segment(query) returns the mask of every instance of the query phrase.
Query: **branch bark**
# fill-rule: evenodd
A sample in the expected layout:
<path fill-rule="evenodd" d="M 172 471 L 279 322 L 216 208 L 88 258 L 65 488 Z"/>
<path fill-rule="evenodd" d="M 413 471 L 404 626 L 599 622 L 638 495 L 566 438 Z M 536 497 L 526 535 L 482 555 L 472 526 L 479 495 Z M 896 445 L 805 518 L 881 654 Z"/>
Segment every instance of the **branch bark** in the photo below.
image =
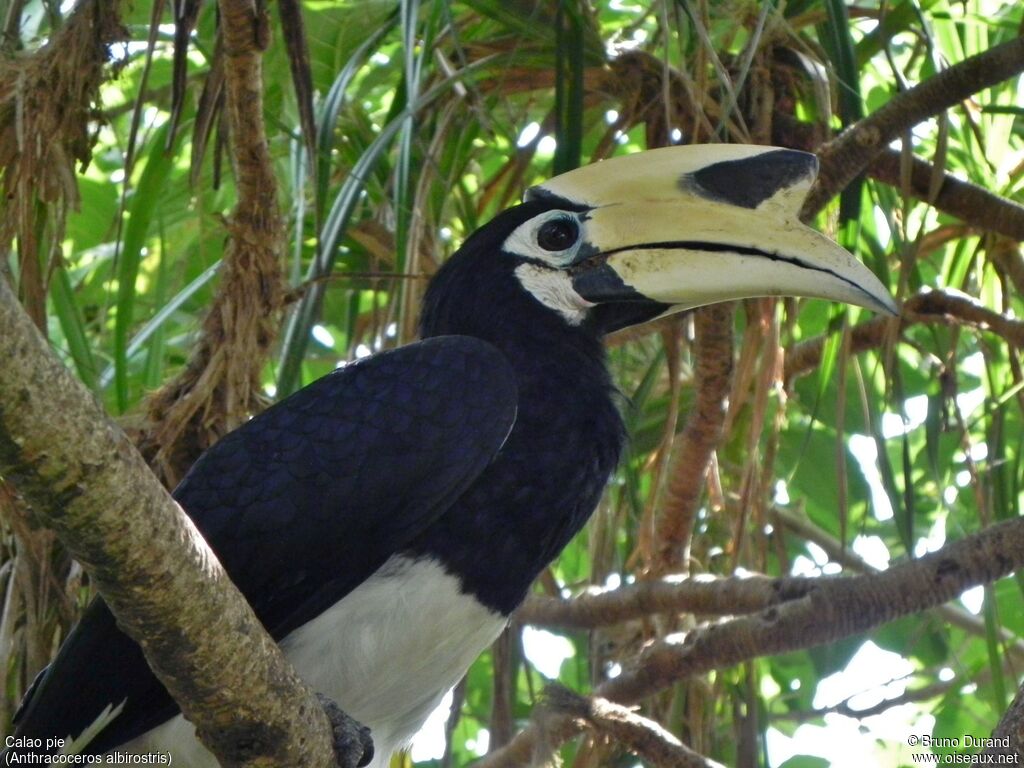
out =
<path fill-rule="evenodd" d="M 140 643 L 151 666 L 222 764 L 242 766 L 333 766 L 335 762 L 330 722 L 315 697 L 288 664 L 193 525 L 158 482 L 125 436 L 107 419 L 100 405 L 74 376 L 55 358 L 4 280 L 0 278 L 0 359 L 5 360 L 0 385 L 0 474 L 13 485 L 91 575 L 124 630 Z"/>
<path fill-rule="evenodd" d="M 1024 240 L 1024 206 L 968 181 L 959 179 L 948 173 L 942 173 L 938 191 L 933 200 L 929 199 L 930 187 L 937 170 L 932 164 L 919 157 L 913 157 L 911 161 L 910 178 L 910 192 L 914 197 L 928 202 L 938 209 L 959 218 L 974 228 L 991 231 L 1016 240 Z M 868 173 L 874 178 L 898 189 L 901 185 L 901 152 L 887 147 L 868 165 Z"/>
<path fill-rule="evenodd" d="M 818 577 L 769 577 L 760 575 L 717 577 L 704 575 L 684 578 L 668 577 L 659 581 L 642 581 L 606 591 L 586 593 L 567 599 L 530 595 L 514 616 L 516 623 L 561 630 L 591 630 L 625 622 L 648 619 L 655 615 L 689 613 L 705 617 L 749 614 L 805 596 L 820 585 Z M 877 572 L 856 554 L 802 517 L 788 510 L 774 508 L 773 521 L 822 547 L 832 561 L 855 573 Z M 941 620 L 984 638 L 986 633 L 984 622 L 956 605 L 941 605 L 934 609 Z M 1024 659 L 1024 644 L 1004 629 L 999 638 L 1008 657 L 1018 662 Z"/>
<path fill-rule="evenodd" d="M 818 179 L 805 202 L 801 215 L 804 220 L 811 218 L 834 196 L 856 178 L 879 153 L 904 130 L 941 111 L 951 107 L 975 93 L 1005 80 L 1024 71 L 1024 38 L 1016 38 L 956 64 L 895 97 L 883 107 L 847 129 L 836 138 L 822 146 L 819 152 L 821 167 Z"/>
<path fill-rule="evenodd" d="M 800 537 L 821 547 L 833 562 L 841 564 L 844 569 L 857 573 L 873 573 L 879 571 L 839 540 L 819 528 L 804 516 L 788 509 L 776 507 L 772 509 L 773 522 Z M 933 608 L 939 619 L 979 637 L 987 637 L 988 633 L 984 620 L 955 604 L 944 604 Z M 1007 658 L 1015 664 L 1024 664 L 1024 642 L 1008 629 L 998 629 L 999 641 L 1005 652 Z"/>
<path fill-rule="evenodd" d="M 882 572 L 850 577 L 821 577 L 818 587 L 801 597 L 754 614 L 690 632 L 682 643 L 661 641 L 650 646 L 625 672 L 597 687 L 595 695 L 620 704 L 632 704 L 689 677 L 758 657 L 812 647 L 862 632 L 889 621 L 945 603 L 973 586 L 991 583 L 1024 565 L 1024 518 L 1017 518 L 996 524 L 916 560 L 903 562 Z M 532 722 L 506 746 L 478 762 L 475 768 L 494 768 L 517 765 L 534 758 L 541 747 L 552 748 L 580 732 L 581 724 L 570 716 L 548 717 L 542 723 Z"/>
<path fill-rule="evenodd" d="M 818 586 L 818 578 L 793 577 L 777 578 L 756 575 L 752 576 L 712 577 L 707 576 L 655 581 L 641 581 L 604 592 L 582 595 L 567 599 L 531 595 L 516 612 L 515 619 L 518 623 L 557 629 L 591 629 L 659 614 L 693 613 L 708 616 L 722 616 L 749 613 L 804 596 Z"/>

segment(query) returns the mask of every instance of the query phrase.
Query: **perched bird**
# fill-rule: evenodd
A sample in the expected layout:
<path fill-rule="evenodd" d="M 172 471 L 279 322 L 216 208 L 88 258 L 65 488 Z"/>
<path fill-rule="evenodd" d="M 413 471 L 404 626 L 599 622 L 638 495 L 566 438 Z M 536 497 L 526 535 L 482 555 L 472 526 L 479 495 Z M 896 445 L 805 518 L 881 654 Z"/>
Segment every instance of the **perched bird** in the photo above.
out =
<path fill-rule="evenodd" d="M 279 402 L 207 450 L 174 493 L 301 676 L 372 731 L 376 766 L 386 765 L 393 751 L 405 746 L 472 662 L 499 634 L 537 576 L 589 518 L 619 458 L 625 436 L 601 342 L 605 334 L 661 315 L 728 299 L 770 295 L 820 296 L 892 314 L 895 304 L 873 274 L 832 241 L 798 222 L 798 211 L 818 168 L 814 155 L 784 149 L 717 145 L 667 148 L 616 158 L 572 171 L 528 191 L 525 200 L 475 232 L 438 272 L 427 289 L 420 321 L 421 341 L 347 365 Z M 179 766 L 217 765 L 149 669 L 137 644 L 120 632 L 103 600 L 98 597 L 30 691 L 17 717 L 17 737 L 76 737 L 108 704 L 124 708 L 88 749 L 170 752 Z"/>

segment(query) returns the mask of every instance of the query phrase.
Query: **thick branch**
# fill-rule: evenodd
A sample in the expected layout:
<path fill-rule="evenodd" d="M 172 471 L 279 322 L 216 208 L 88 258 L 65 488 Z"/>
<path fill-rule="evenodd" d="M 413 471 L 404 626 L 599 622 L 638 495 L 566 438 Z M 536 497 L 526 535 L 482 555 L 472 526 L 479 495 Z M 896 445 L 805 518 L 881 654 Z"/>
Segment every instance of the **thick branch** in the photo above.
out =
<path fill-rule="evenodd" d="M 893 98 L 882 108 L 850 127 L 820 149 L 821 169 L 819 177 L 804 205 L 802 215 L 805 220 L 812 217 L 864 170 L 877 155 L 906 129 L 943 110 L 951 107 L 975 93 L 1005 80 L 1024 71 L 1024 38 L 1016 38 L 956 64 Z"/>
<path fill-rule="evenodd" d="M 616 700 L 629 703 L 664 688 L 671 681 L 760 656 L 811 647 L 863 632 L 893 619 L 945 603 L 971 587 L 991 583 L 1024 565 L 1024 518 L 999 523 L 916 560 L 901 563 L 881 572 L 851 577 L 821 578 L 820 588 L 799 599 L 766 610 L 756 615 L 733 620 L 690 634 L 682 645 L 662 643 L 641 656 L 634 669 L 601 686 L 600 692 Z"/>
<path fill-rule="evenodd" d="M 688 578 L 668 577 L 659 581 L 643 581 L 606 591 L 585 593 L 568 599 L 531 595 L 515 614 L 515 622 L 553 629 L 589 630 L 661 614 L 672 615 L 687 613 L 703 616 L 734 616 L 756 612 L 804 596 L 821 585 L 818 577 L 785 577 L 773 578 L 761 575 L 720 577 L 702 575 Z M 822 547 L 831 560 L 856 573 L 876 572 L 863 559 L 802 517 L 783 509 L 774 509 L 774 516 L 779 522 Z M 935 609 L 942 620 L 976 635 L 984 636 L 986 631 L 983 621 L 955 605 L 942 605 Z M 1024 644 L 1004 630 L 1000 638 L 1009 657 L 1019 660 L 1024 659 Z"/>
<path fill-rule="evenodd" d="M 973 586 L 991 583 L 1024 566 L 1024 518 L 1015 518 L 992 526 L 916 560 L 901 563 L 882 572 L 850 577 L 821 577 L 818 587 L 804 596 L 755 614 L 692 631 L 682 644 L 664 641 L 652 645 L 623 674 L 600 685 L 594 694 L 621 704 L 632 704 L 686 678 L 762 656 L 803 649 L 855 635 L 892 620 L 945 603 Z M 517 735 L 508 745 L 477 764 L 477 768 L 517 765 L 518 760 L 531 757 L 541 745 L 552 746 L 578 733 L 581 725 L 570 718 L 547 718 L 542 727 L 533 723 Z"/>
<path fill-rule="evenodd" d="M 153 669 L 223 765 L 333 766 L 334 762 L 330 725 L 315 697 L 297 677 L 192 524 L 157 481 L 125 436 L 107 419 L 100 405 L 52 354 L 4 280 L 0 278 L 0 357 L 4 362 L 4 375 L 0 379 L 0 474 L 17 489 L 87 569 L 125 631 L 140 643 Z"/>
<path fill-rule="evenodd" d="M 788 509 L 775 507 L 771 512 L 774 520 L 800 537 L 821 547 L 831 560 L 856 573 L 878 572 L 876 568 L 867 563 L 862 557 L 847 547 L 837 538 L 832 536 L 815 525 L 806 517 Z M 961 607 L 954 604 L 943 604 L 934 609 L 940 619 L 969 633 L 983 638 L 988 634 L 983 620 Z M 1007 656 L 1017 663 L 1024 663 L 1024 642 L 1005 627 L 999 630 L 999 640 L 1005 650 Z"/>

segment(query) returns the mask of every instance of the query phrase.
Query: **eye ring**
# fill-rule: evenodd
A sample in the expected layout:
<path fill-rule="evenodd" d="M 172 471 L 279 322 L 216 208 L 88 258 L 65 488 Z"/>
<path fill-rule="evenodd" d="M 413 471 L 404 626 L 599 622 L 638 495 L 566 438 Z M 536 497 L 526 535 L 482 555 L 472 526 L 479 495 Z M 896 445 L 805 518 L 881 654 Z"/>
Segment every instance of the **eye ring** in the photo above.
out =
<path fill-rule="evenodd" d="M 547 220 L 538 228 L 536 236 L 537 244 L 546 251 L 553 252 L 565 251 L 575 245 L 579 237 L 579 226 L 574 219 L 566 217 L 560 217 Z"/>

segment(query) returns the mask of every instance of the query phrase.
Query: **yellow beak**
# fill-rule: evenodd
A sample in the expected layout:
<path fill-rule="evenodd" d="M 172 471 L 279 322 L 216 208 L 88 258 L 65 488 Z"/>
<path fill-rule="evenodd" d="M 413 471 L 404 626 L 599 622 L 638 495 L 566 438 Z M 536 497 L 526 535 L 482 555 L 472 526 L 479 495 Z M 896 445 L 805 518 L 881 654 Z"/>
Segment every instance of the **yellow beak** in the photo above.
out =
<path fill-rule="evenodd" d="M 798 211 L 817 173 L 817 157 L 808 153 L 770 147 L 734 145 L 698 145 L 666 148 L 611 159 L 566 173 L 528 191 L 527 199 L 556 197 L 584 207 L 581 259 L 570 267 L 573 287 L 585 300 L 595 303 L 644 300 L 667 304 L 670 312 L 730 299 L 783 295 L 817 297 L 861 306 L 895 315 L 897 306 L 875 275 L 835 242 L 798 221 Z"/>

